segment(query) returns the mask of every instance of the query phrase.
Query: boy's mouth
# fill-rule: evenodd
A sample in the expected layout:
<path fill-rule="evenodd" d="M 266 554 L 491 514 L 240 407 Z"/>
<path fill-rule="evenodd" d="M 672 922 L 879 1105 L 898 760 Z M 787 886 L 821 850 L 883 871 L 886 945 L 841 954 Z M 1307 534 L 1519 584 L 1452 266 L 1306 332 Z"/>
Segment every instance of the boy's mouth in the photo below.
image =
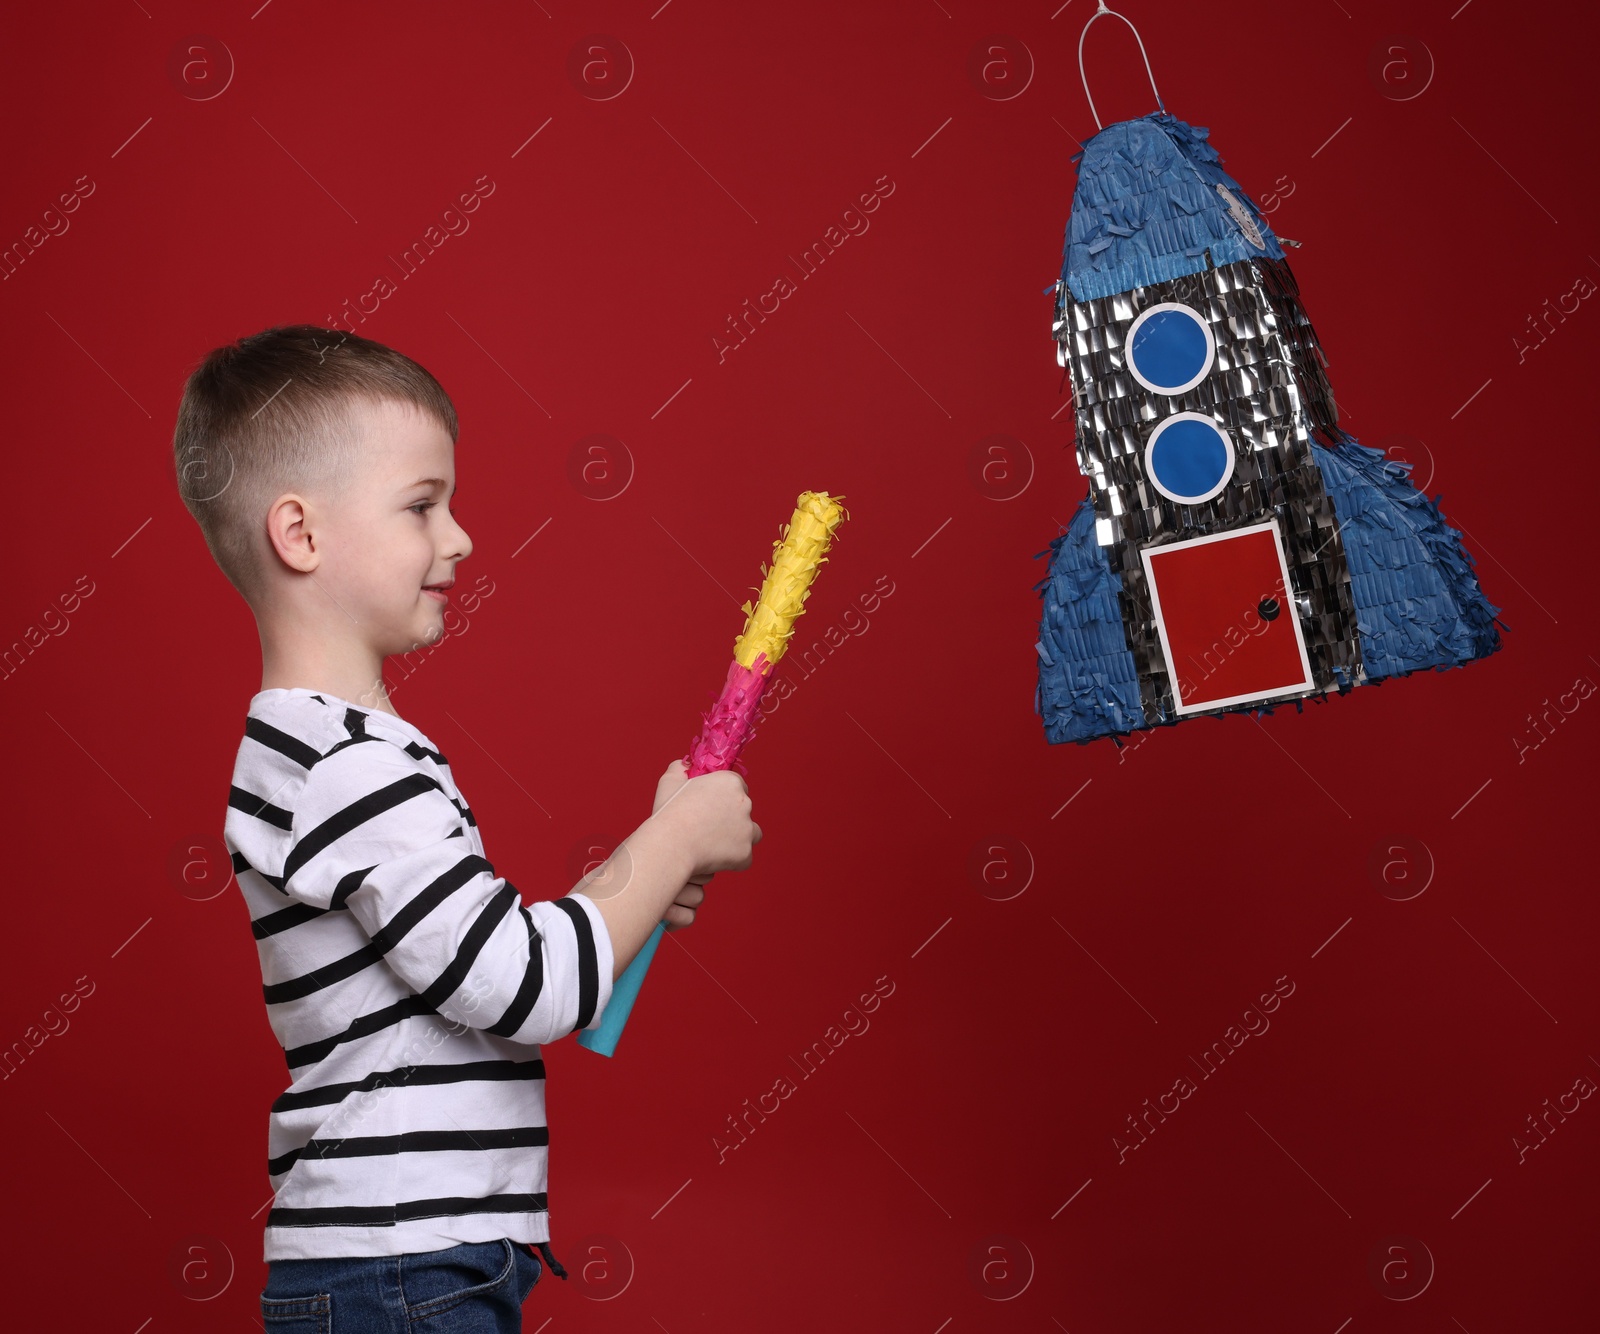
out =
<path fill-rule="evenodd" d="M 443 604 L 448 604 L 449 598 L 448 591 L 456 581 L 452 580 L 429 586 L 424 586 L 423 591 Z"/>

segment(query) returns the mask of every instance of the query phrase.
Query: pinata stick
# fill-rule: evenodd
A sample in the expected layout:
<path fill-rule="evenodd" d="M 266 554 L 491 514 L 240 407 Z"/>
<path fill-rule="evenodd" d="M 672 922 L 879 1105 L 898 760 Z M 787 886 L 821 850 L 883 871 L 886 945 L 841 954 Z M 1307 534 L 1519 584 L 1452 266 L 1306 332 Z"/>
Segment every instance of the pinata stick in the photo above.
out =
<path fill-rule="evenodd" d="M 741 751 L 752 735 L 762 694 L 787 645 L 836 528 L 848 516 L 838 497 L 811 491 L 800 494 L 793 515 L 774 547 L 775 555 L 770 569 L 763 565 L 764 581 L 756 603 L 740 607 L 748 615 L 720 694 L 712 709 L 702 716 L 702 728 L 685 759 L 688 778 L 736 766 Z M 578 1033 L 579 1045 L 606 1056 L 612 1056 L 666 925 L 659 921 L 647 941 L 614 985 L 599 1028 Z"/>

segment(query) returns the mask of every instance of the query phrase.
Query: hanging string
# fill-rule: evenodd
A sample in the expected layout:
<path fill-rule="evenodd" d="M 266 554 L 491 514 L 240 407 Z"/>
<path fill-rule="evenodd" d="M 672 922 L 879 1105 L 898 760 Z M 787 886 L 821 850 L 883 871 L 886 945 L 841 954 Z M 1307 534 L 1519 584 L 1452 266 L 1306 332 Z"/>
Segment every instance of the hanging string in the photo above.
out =
<path fill-rule="evenodd" d="M 1101 16 L 1110 16 L 1121 20 L 1133 31 L 1160 111 L 1165 115 L 1165 108 L 1154 80 L 1147 54 L 1136 28 L 1125 16 L 1108 9 L 1104 0 L 1099 0 L 1099 6 L 1096 12 L 1085 25 L 1080 38 L 1078 56 L 1080 75 L 1091 112 L 1098 130 L 1104 128 L 1098 116 L 1088 85 L 1083 62 L 1083 47 L 1089 29 Z"/>

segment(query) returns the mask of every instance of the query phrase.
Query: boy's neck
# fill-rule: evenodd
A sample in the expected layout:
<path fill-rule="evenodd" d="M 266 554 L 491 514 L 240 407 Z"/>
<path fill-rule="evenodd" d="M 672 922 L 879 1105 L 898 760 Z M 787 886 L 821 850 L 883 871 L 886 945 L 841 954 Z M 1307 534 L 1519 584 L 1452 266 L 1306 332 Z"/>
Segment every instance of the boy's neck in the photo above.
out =
<path fill-rule="evenodd" d="M 326 693 L 361 706 L 399 716 L 391 703 L 382 674 L 382 659 L 354 645 L 329 646 L 319 643 L 285 644 L 260 624 L 262 655 L 262 690 L 303 688 Z"/>

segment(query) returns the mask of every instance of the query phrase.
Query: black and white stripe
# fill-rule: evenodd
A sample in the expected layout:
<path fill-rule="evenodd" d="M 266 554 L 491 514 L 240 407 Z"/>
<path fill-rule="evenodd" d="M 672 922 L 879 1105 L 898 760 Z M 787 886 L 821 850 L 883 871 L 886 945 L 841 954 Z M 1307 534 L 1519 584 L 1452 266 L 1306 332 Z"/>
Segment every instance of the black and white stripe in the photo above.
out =
<path fill-rule="evenodd" d="M 391 715 L 303 689 L 262 691 L 251 702 L 229 792 L 225 839 L 251 916 L 269 1021 L 283 1048 L 291 1081 L 269 1112 L 268 1172 L 276 1197 L 267 1217 L 264 1259 L 389 1254 L 446 1248 L 463 1240 L 547 1240 L 547 1129 L 540 1044 L 597 1024 L 611 993 L 612 949 L 597 907 L 580 894 L 528 904 L 487 860 L 475 820 L 438 748 L 415 727 Z"/>

